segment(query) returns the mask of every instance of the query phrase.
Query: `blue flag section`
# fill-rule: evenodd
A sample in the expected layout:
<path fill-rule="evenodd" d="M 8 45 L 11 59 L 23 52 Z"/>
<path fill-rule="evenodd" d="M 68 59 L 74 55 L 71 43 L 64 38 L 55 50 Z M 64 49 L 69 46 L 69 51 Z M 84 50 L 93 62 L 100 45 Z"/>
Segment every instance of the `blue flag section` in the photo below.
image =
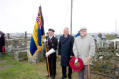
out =
<path fill-rule="evenodd" d="M 30 57 L 34 57 L 37 52 L 40 51 L 43 46 L 42 43 L 42 39 L 45 34 L 44 31 L 44 20 L 43 19 L 41 7 L 39 7 L 38 16 L 37 16 L 34 28 L 33 33 L 31 37 L 30 44 L 30 48 L 29 53 Z"/>
<path fill-rule="evenodd" d="M 80 31 L 74 36 L 76 37 L 80 36 Z"/>

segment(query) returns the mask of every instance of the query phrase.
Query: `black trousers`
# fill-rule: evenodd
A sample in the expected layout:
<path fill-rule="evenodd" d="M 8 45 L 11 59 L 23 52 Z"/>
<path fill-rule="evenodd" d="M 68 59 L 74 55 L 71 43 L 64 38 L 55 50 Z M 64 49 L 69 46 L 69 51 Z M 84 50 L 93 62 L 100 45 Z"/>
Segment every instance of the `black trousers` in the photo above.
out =
<path fill-rule="evenodd" d="M 67 77 L 66 72 L 67 74 L 67 67 L 68 67 L 68 77 L 71 78 L 72 72 L 72 70 L 70 66 L 68 64 L 68 66 L 62 66 L 62 77 L 66 78 Z"/>
<path fill-rule="evenodd" d="M 56 54 L 53 54 L 48 57 L 48 58 L 47 71 L 48 69 L 48 65 L 49 63 L 49 67 L 50 77 L 54 77 L 55 79 L 56 73 Z"/>

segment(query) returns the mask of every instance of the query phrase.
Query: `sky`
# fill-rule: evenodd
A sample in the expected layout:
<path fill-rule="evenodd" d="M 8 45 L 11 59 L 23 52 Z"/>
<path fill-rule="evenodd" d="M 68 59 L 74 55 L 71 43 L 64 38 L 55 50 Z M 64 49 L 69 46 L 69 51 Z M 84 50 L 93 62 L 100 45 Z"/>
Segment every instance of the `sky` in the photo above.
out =
<path fill-rule="evenodd" d="M 71 0 L 0 0 L 0 30 L 6 33 L 10 33 L 23 32 L 27 31 L 28 33 L 32 33 L 33 31 L 34 26 L 36 18 L 38 13 L 38 9 L 41 4 L 42 8 L 42 11 L 44 19 L 44 26 L 46 33 L 49 28 L 53 28 L 54 29 L 56 34 L 60 34 L 63 33 L 63 28 L 65 27 L 69 27 L 70 29 L 70 12 Z M 119 33 L 119 0 L 73 0 L 73 16 L 72 20 L 73 34 L 77 33 L 81 27 L 87 27 L 89 33 L 100 33 L 98 32 L 105 33 L 110 33 L 114 32 Z"/>

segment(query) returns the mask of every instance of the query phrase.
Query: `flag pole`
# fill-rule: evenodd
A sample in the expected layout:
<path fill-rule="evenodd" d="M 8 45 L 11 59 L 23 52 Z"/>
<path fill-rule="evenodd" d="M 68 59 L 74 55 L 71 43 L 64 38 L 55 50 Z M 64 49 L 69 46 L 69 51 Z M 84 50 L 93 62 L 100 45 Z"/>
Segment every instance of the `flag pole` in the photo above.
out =
<path fill-rule="evenodd" d="M 48 56 L 46 61 L 48 62 L 46 62 L 48 67 L 48 73 L 49 79 L 50 79 L 50 71 L 49 67 Z M 46 42 L 44 42 L 45 44 L 45 49 L 47 53 L 47 49 Z M 41 10 L 41 6 L 38 8 Z M 40 10 L 41 14 L 42 16 L 42 13 Z M 46 39 L 45 35 L 44 38 Z"/>
<path fill-rule="evenodd" d="M 71 10 L 70 21 L 70 33 L 72 36 L 72 17 L 73 5 L 73 0 L 71 0 Z"/>
<path fill-rule="evenodd" d="M 47 55 L 47 60 L 48 72 L 49 79 L 50 79 L 50 71 L 49 66 L 48 57 Z M 47 48 L 46 43 L 45 41 L 45 49 L 47 53 Z"/>

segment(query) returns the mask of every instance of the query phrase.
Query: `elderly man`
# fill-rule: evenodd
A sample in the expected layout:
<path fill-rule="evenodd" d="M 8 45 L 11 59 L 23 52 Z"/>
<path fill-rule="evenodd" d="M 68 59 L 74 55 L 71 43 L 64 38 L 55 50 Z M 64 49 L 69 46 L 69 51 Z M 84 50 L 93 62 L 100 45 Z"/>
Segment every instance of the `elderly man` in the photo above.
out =
<path fill-rule="evenodd" d="M 62 71 L 62 75 L 61 79 L 67 78 L 66 77 L 66 68 L 68 65 L 68 79 L 71 79 L 72 70 L 69 65 L 70 57 L 73 56 L 73 44 L 74 40 L 73 36 L 69 35 L 69 30 L 66 26 L 64 29 L 64 34 L 60 37 L 59 44 L 59 54 L 61 57 L 61 61 Z"/>
<path fill-rule="evenodd" d="M 84 72 L 85 70 L 86 74 L 87 79 L 88 79 L 89 75 L 88 77 L 88 63 L 92 58 L 94 56 L 95 50 L 95 45 L 94 40 L 91 36 L 87 35 L 87 29 L 84 27 L 83 26 L 80 30 L 80 36 L 75 39 L 74 43 L 73 50 L 75 57 L 78 57 L 82 59 L 85 66 L 85 68 L 81 71 L 79 73 L 79 77 L 80 79 L 84 79 Z"/>

